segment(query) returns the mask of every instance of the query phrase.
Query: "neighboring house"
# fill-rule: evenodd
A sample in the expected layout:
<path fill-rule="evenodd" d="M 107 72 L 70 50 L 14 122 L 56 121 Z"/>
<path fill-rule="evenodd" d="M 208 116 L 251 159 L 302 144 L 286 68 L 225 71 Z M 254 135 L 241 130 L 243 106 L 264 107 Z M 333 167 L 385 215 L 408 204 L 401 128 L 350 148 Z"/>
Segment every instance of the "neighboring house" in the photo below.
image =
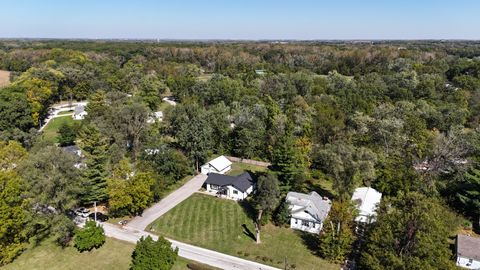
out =
<path fill-rule="evenodd" d="M 462 235 L 458 234 L 456 241 L 456 265 L 464 268 L 471 269 L 480 269 L 480 238 L 476 237 L 472 237 L 467 235 Z"/>
<path fill-rule="evenodd" d="M 163 120 L 163 113 L 162 111 L 158 111 L 153 113 L 148 117 L 147 122 L 147 123 L 151 123 L 150 124 L 157 122 L 162 122 Z"/>
<path fill-rule="evenodd" d="M 207 192 L 214 193 L 219 196 L 224 197 L 235 200 L 242 200 L 244 199 L 255 190 L 255 184 L 251 175 L 247 172 L 237 176 L 232 176 L 214 173 L 209 173 L 207 178 L 204 183 L 204 187 L 206 188 Z"/>
<path fill-rule="evenodd" d="M 286 199 L 286 201 L 290 206 L 291 216 L 290 227 L 294 229 L 300 230 L 312 233 L 319 233 L 323 227 L 323 223 L 327 217 L 331 207 L 331 202 L 327 197 L 322 197 L 314 191 L 308 194 L 293 192 L 288 192 Z"/>
<path fill-rule="evenodd" d="M 355 190 L 352 199 L 358 211 L 358 215 L 355 219 L 356 222 L 371 223 L 375 221 L 377 215 L 376 210 L 381 200 L 382 194 L 374 189 L 370 187 L 360 187 Z"/>
<path fill-rule="evenodd" d="M 80 160 L 80 161 L 74 164 L 74 167 L 78 169 L 86 166 L 84 162 L 83 163 L 84 156 L 80 148 L 75 145 L 70 145 L 72 146 L 68 146 L 62 147 L 62 150 L 75 156 L 79 158 Z"/>
<path fill-rule="evenodd" d="M 229 160 L 224 156 L 220 156 L 212 160 L 201 166 L 201 173 L 207 175 L 210 173 L 224 174 L 231 169 L 232 162 Z"/>
<path fill-rule="evenodd" d="M 87 114 L 87 112 L 85 110 L 85 106 L 83 105 L 79 105 L 75 107 L 73 117 L 74 120 L 83 120 Z"/>

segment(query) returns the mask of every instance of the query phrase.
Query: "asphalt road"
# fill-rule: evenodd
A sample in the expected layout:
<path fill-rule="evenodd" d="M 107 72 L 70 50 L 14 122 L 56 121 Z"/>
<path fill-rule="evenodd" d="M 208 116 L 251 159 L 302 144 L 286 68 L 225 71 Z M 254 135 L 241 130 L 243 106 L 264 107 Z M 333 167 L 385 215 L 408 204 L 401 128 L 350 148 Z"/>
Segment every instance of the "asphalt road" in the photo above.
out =
<path fill-rule="evenodd" d="M 202 174 L 198 174 L 181 187 L 164 198 L 162 200 L 151 207 L 145 210 L 141 216 L 137 216 L 129 222 L 126 226 L 129 229 L 142 231 L 146 229 L 148 225 L 176 206 L 178 204 L 183 201 L 189 197 L 194 193 L 200 189 L 205 180 L 206 180 L 207 176 Z"/>
<path fill-rule="evenodd" d="M 167 239 L 172 243 L 172 247 L 179 247 L 179 256 L 191 260 L 216 267 L 221 269 L 230 270 L 280 270 L 280 269 L 228 255 L 207 249 L 194 246 L 173 240 Z M 127 227 L 122 228 L 116 225 L 105 223 L 101 223 L 107 236 L 133 243 L 136 243 L 141 236 L 146 236 L 150 235 L 155 241 L 158 237 L 144 231 L 135 230 Z"/>

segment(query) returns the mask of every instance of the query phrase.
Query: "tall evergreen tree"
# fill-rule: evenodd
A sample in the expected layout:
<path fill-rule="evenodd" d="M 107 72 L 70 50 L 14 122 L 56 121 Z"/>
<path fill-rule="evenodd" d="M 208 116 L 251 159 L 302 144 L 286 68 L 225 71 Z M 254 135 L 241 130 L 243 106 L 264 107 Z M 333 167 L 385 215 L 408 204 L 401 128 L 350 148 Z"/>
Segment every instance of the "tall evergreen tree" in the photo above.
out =
<path fill-rule="evenodd" d="M 105 201 L 107 198 L 106 186 L 107 186 L 106 178 L 107 144 L 96 126 L 92 125 L 87 125 L 79 133 L 79 144 L 83 152 L 87 159 L 86 163 L 86 167 L 83 171 L 82 177 L 83 187 L 83 191 L 81 197 L 81 201 L 84 203 L 93 203 L 94 201 L 101 202 Z"/>
<path fill-rule="evenodd" d="M 480 169 L 475 168 L 465 174 L 465 178 L 463 183 L 461 186 L 460 191 L 456 194 L 462 204 L 478 218 L 478 215 L 480 215 Z"/>

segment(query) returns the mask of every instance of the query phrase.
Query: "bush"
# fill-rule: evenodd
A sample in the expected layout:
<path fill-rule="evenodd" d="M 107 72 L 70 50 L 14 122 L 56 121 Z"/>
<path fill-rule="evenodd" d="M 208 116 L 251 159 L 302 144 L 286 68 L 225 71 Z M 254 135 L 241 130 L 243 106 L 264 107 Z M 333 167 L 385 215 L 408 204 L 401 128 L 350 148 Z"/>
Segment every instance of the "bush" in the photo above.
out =
<path fill-rule="evenodd" d="M 276 209 L 274 217 L 274 221 L 277 226 L 279 226 L 287 224 L 290 222 L 290 217 L 291 215 L 288 203 L 284 201 L 283 201 L 277 209 Z"/>
<path fill-rule="evenodd" d="M 75 235 L 75 247 L 81 252 L 86 251 L 90 251 L 94 248 L 98 248 L 102 246 L 105 241 L 105 237 L 103 228 L 99 226 L 93 221 L 87 221 L 84 228 L 78 231 Z"/>
<path fill-rule="evenodd" d="M 58 130 L 59 135 L 58 139 L 60 146 L 66 146 L 73 145 L 75 142 L 77 135 L 77 129 L 78 131 L 77 125 L 67 124 L 69 123 L 65 123 L 60 126 L 59 131 Z"/>
<path fill-rule="evenodd" d="M 178 248 L 173 250 L 170 242 L 162 237 L 159 237 L 157 241 L 154 241 L 149 235 L 145 238 L 141 238 L 137 243 L 137 245 L 132 255 L 132 261 L 131 270 L 170 270 L 173 266 L 177 258 L 178 254 Z"/>

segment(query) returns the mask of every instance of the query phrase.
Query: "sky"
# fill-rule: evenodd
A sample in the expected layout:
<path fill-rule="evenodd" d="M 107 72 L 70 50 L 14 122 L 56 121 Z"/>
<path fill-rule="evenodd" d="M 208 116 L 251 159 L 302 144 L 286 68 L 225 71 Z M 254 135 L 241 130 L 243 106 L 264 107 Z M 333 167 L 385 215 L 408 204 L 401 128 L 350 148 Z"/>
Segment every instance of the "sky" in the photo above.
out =
<path fill-rule="evenodd" d="M 320 0 L 155 0 L 0 0 L 0 38 L 34 38 L 165 39 L 289 39 L 312 40 L 345 39 L 480 39 L 480 0 L 474 0 Z"/>

